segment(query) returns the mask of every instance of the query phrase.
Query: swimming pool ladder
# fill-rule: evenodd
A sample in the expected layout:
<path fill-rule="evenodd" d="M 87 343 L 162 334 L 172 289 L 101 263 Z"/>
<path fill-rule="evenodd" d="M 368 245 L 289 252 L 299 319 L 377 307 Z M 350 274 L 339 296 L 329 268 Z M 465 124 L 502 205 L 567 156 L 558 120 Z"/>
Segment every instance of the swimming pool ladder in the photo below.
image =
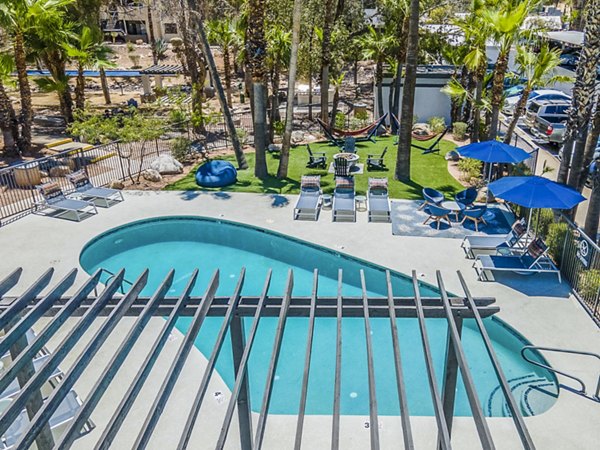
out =
<path fill-rule="evenodd" d="M 595 353 L 582 351 L 538 346 L 528 345 L 521 348 L 521 355 L 527 362 L 555 373 L 559 374 L 577 382 L 580 386 L 580 390 L 566 386 L 562 386 L 566 389 L 583 396 L 589 399 L 600 403 L 600 374 L 599 374 L 595 392 L 592 396 L 587 391 L 586 385 L 580 378 L 562 371 L 554 368 L 548 365 L 532 359 L 526 356 L 527 349 L 528 350 L 555 352 L 580 355 L 585 356 L 590 356 L 600 360 L 600 355 Z"/>
<path fill-rule="evenodd" d="M 102 275 L 102 273 L 106 273 L 110 276 L 105 280 L 104 284 L 107 285 L 115 276 L 116 278 L 116 274 L 104 268 L 99 269 Z M 123 286 L 125 283 L 131 286 L 133 286 L 132 282 L 124 278 L 119 289 L 122 294 L 125 294 L 125 290 Z M 96 296 L 98 295 L 97 290 L 97 285 L 94 289 L 94 292 Z"/>

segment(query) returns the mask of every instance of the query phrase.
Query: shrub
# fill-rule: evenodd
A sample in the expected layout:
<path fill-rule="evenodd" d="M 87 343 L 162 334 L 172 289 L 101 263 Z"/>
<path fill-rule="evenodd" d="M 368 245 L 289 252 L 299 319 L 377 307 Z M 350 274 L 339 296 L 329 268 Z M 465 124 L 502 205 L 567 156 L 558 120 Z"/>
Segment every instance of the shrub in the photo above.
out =
<path fill-rule="evenodd" d="M 552 256 L 557 265 L 560 265 L 562 258 L 562 254 L 564 247 L 564 243 L 567 236 L 568 231 L 569 227 L 566 223 L 551 223 L 548 228 L 548 232 L 545 239 L 549 249 L 549 252 Z"/>
<path fill-rule="evenodd" d="M 240 142 L 240 144 L 245 145 L 247 142 L 247 133 L 244 129 L 240 128 L 236 128 L 236 133 Z"/>
<path fill-rule="evenodd" d="M 433 133 L 439 133 L 443 132 L 446 127 L 446 123 L 444 118 L 435 116 L 429 119 L 427 123 L 429 124 L 430 128 Z"/>
<path fill-rule="evenodd" d="M 135 46 L 132 42 L 128 41 L 126 45 L 126 46 L 128 53 L 131 53 L 135 51 Z"/>
<path fill-rule="evenodd" d="M 579 275 L 579 280 L 578 289 L 579 293 L 584 299 L 588 301 L 596 298 L 597 295 L 600 288 L 600 270 L 596 269 L 592 269 L 590 270 L 582 271 Z"/>
<path fill-rule="evenodd" d="M 169 111 L 169 122 L 174 125 L 178 127 L 183 127 L 188 119 L 187 113 L 184 110 L 176 108 Z"/>
<path fill-rule="evenodd" d="M 481 161 L 469 158 L 462 158 L 458 163 L 458 169 L 462 174 L 462 178 L 467 181 L 473 178 L 477 178 L 481 176 L 482 163 Z"/>
<path fill-rule="evenodd" d="M 345 128 L 346 124 L 346 116 L 345 114 L 341 112 L 337 112 L 335 119 L 335 127 L 341 129 Z"/>
<path fill-rule="evenodd" d="M 555 219 L 553 210 L 549 209 L 542 209 L 537 212 L 535 211 L 532 212 L 532 226 L 534 230 L 536 230 L 537 234 L 545 238 L 548 236 L 550 225 L 554 223 Z"/>
<path fill-rule="evenodd" d="M 462 122 L 455 122 L 453 125 L 453 135 L 456 140 L 460 140 L 461 141 L 466 139 L 467 128 L 468 126 L 466 123 Z"/>
<path fill-rule="evenodd" d="M 191 142 L 190 140 L 184 137 L 178 137 L 173 140 L 171 147 L 171 155 L 177 160 L 182 163 L 186 160 L 189 153 Z"/>
<path fill-rule="evenodd" d="M 274 133 L 278 136 L 283 136 L 285 130 L 285 126 L 284 122 L 280 121 L 276 121 L 273 125 Z"/>

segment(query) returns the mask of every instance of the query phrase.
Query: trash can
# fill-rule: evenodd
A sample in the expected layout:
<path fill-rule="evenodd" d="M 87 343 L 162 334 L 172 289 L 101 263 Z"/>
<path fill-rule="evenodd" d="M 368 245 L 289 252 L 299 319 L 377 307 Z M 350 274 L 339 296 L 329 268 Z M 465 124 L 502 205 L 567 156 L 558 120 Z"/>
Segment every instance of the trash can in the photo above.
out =
<path fill-rule="evenodd" d="M 356 103 L 354 106 L 354 112 L 355 118 L 358 114 L 358 116 L 362 115 L 366 115 L 367 111 L 367 105 L 363 103 Z"/>
<path fill-rule="evenodd" d="M 14 174 L 16 185 L 19 187 L 32 187 L 41 184 L 41 173 L 37 162 L 33 162 L 21 165 L 14 168 Z"/>

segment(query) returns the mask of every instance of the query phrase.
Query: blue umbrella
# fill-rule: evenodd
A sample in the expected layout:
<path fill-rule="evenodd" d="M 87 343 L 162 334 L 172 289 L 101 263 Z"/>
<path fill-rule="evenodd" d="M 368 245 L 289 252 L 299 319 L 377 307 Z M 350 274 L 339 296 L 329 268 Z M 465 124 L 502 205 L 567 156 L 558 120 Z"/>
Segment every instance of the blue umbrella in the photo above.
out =
<path fill-rule="evenodd" d="M 486 141 L 469 144 L 455 149 L 461 156 L 476 159 L 488 163 L 511 163 L 516 164 L 532 156 L 522 149 L 517 147 L 494 140 Z"/>
<path fill-rule="evenodd" d="M 586 199 L 578 191 L 570 187 L 539 176 L 523 176 L 519 177 L 506 177 L 489 184 L 489 188 L 495 196 L 512 203 L 529 208 L 570 209 Z"/>

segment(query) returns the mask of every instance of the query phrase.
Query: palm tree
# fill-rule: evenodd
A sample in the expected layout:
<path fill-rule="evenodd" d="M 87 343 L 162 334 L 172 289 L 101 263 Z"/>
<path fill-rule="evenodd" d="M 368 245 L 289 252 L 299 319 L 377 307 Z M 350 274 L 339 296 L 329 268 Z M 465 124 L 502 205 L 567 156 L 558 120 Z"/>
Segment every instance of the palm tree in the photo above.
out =
<path fill-rule="evenodd" d="M 526 0 L 519 2 L 511 0 L 501 0 L 498 8 L 486 9 L 482 12 L 484 19 L 491 29 L 492 35 L 498 46 L 498 55 L 494 68 L 490 102 L 491 106 L 490 126 L 488 135 L 488 139 L 495 139 L 498 132 L 500 112 L 503 102 L 504 81 L 508 67 L 510 51 L 514 44 L 525 35 L 522 29 L 525 20 L 534 8 L 539 5 L 541 0 Z"/>
<path fill-rule="evenodd" d="M 573 90 L 573 97 L 568 119 L 563 148 L 563 154 L 557 180 L 563 183 L 567 182 L 570 186 L 577 187 L 581 185 L 580 180 L 585 170 L 583 166 L 585 146 L 593 110 L 597 74 L 596 69 L 600 56 L 600 0 L 589 0 L 585 12 L 585 20 L 584 43 L 580 53 L 580 59 L 576 71 L 576 78 Z"/>
<path fill-rule="evenodd" d="M 359 43 L 363 50 L 363 56 L 367 59 L 375 61 L 375 79 L 377 91 L 378 109 L 378 117 L 382 117 L 384 112 L 382 86 L 383 76 L 383 65 L 394 43 L 394 38 L 380 31 L 378 31 L 370 25 L 366 34 L 359 39 Z"/>
<path fill-rule="evenodd" d="M 0 129 L 3 136 L 4 148 L 3 150 L 5 155 L 13 155 L 17 153 L 17 140 L 19 136 L 18 124 L 16 114 L 11 100 L 6 91 L 5 86 L 12 81 L 10 76 L 14 69 L 14 63 L 12 58 L 7 54 L 0 54 Z"/>
<path fill-rule="evenodd" d="M 415 92 L 416 88 L 418 47 L 419 31 L 419 15 L 420 9 L 419 0 L 410 0 L 409 9 L 409 23 L 407 45 L 407 51 L 405 75 L 403 89 L 400 123 L 400 129 L 398 135 L 398 141 L 397 158 L 395 172 L 395 178 L 406 181 L 410 179 L 410 158 Z"/>
<path fill-rule="evenodd" d="M 158 64 L 158 55 L 156 43 L 157 43 L 155 36 L 154 25 L 152 10 L 154 6 L 154 0 L 146 0 L 147 27 L 148 31 L 148 38 L 151 49 L 153 61 L 153 64 Z"/>
<path fill-rule="evenodd" d="M 293 104 L 298 62 L 298 54 L 300 39 L 300 30 L 302 14 L 302 0 L 294 0 L 292 16 L 292 37 L 290 51 L 290 59 L 288 71 L 288 88 L 286 106 L 286 111 L 284 132 L 279 164 L 278 166 L 277 177 L 281 179 L 287 177 L 289 161 L 289 153 L 291 145 L 291 138 L 293 126 L 293 112 L 294 108 Z"/>
<path fill-rule="evenodd" d="M 14 57 L 21 102 L 21 109 L 19 121 L 21 125 L 21 130 L 18 142 L 19 149 L 23 152 L 28 151 L 31 145 L 31 128 L 33 116 L 33 111 L 31 97 L 31 90 L 27 74 L 26 52 L 25 41 L 29 33 L 34 32 L 40 23 L 62 12 L 67 5 L 71 4 L 73 0 L 14 0 L 0 4 L 0 25 L 12 36 Z"/>
<path fill-rule="evenodd" d="M 504 138 L 504 143 L 510 143 L 511 138 L 519 120 L 525 109 L 531 91 L 541 86 L 549 86 L 562 81 L 568 81 L 569 77 L 552 75 L 560 63 L 560 49 L 555 49 L 551 50 L 547 45 L 543 45 L 538 53 L 524 46 L 517 47 L 517 54 L 515 60 L 518 67 L 519 74 L 525 79 L 523 92 L 516 105 L 514 113 Z"/>
<path fill-rule="evenodd" d="M 345 73 L 343 72 L 338 75 L 331 78 L 331 83 L 334 87 L 334 93 L 332 105 L 330 125 L 331 129 L 335 126 L 335 122 L 340 98 L 339 92 L 345 78 Z"/>
<path fill-rule="evenodd" d="M 247 34 L 247 49 L 252 78 L 253 96 L 252 100 L 254 105 L 253 112 L 254 139 L 255 153 L 255 177 L 262 179 L 268 175 L 266 160 L 267 137 L 266 132 L 267 90 L 265 81 L 266 75 L 266 43 L 264 27 L 266 0 L 249 0 L 249 10 Z"/>
<path fill-rule="evenodd" d="M 331 50 L 331 41 L 333 28 L 341 10 L 339 6 L 338 0 L 324 0 L 324 22 L 322 30 L 321 51 L 321 111 L 320 115 L 323 122 L 328 123 L 329 105 L 328 97 L 329 85 L 329 75 L 332 58 Z"/>
<path fill-rule="evenodd" d="M 271 100 L 271 112 L 269 126 L 269 138 L 272 143 L 274 136 L 274 123 L 281 120 L 279 109 L 279 100 L 278 96 L 279 92 L 280 77 L 282 68 L 286 67 L 289 63 L 291 48 L 291 32 L 286 31 L 280 26 L 275 26 L 270 28 L 266 36 L 267 40 L 267 57 L 266 59 L 270 74 L 272 95 Z"/>
<path fill-rule="evenodd" d="M 224 69 L 225 88 L 227 96 L 227 101 L 230 106 L 232 105 L 232 82 L 232 72 L 231 49 L 236 43 L 237 39 L 236 33 L 229 18 L 225 18 L 223 19 L 210 21 L 207 25 L 207 32 L 209 41 L 218 45 L 221 49 L 223 55 Z"/>

